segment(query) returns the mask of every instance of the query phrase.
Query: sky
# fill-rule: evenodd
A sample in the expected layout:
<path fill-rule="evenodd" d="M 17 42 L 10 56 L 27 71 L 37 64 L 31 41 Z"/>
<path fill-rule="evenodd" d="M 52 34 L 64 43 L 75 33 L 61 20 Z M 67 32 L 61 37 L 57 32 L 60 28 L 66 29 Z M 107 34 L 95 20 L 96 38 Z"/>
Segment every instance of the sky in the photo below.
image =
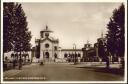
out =
<path fill-rule="evenodd" d="M 31 42 L 32 46 L 35 46 L 35 38 L 40 38 L 40 31 L 44 29 L 47 24 L 48 26 L 48 28 L 54 32 L 50 34 L 52 37 L 60 39 L 59 40 L 59 46 L 63 48 L 72 48 L 74 43 L 76 44 L 76 48 L 82 48 L 85 46 L 83 45 L 87 43 L 88 40 L 91 44 L 93 44 L 97 42 L 97 38 L 101 37 L 101 33 L 106 34 L 107 30 L 106 26 L 108 23 L 114 9 L 119 7 L 121 3 L 86 3 L 88 2 L 82 3 L 70 3 L 72 2 L 68 3 L 22 3 L 22 6 L 25 13 L 27 17 L 28 25 L 28 27 L 32 34 L 32 37 Z"/>

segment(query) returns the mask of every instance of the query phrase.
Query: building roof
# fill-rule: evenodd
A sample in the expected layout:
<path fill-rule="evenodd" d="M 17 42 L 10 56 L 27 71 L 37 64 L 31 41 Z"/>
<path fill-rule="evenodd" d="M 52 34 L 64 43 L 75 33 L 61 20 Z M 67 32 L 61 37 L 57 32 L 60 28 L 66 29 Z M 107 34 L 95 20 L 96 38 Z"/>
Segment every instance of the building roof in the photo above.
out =
<path fill-rule="evenodd" d="M 63 49 L 60 51 L 82 51 L 82 49 Z"/>
<path fill-rule="evenodd" d="M 49 30 L 47 25 L 45 26 L 47 27 L 40 32 L 54 32 L 50 30 Z"/>
<path fill-rule="evenodd" d="M 48 40 L 54 43 L 59 43 L 59 40 L 57 39 L 49 38 L 45 38 L 39 41 L 44 42 L 46 40 Z"/>

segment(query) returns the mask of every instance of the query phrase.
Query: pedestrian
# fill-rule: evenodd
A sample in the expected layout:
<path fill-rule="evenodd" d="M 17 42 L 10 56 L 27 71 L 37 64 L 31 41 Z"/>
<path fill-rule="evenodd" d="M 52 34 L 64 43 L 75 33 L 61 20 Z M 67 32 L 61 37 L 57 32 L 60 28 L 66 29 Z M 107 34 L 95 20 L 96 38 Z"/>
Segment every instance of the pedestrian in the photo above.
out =
<path fill-rule="evenodd" d="M 23 61 L 21 57 L 19 60 L 19 70 L 23 69 L 22 68 L 22 63 Z"/>
<path fill-rule="evenodd" d="M 40 65 L 44 65 L 42 58 L 40 61 Z"/>
<path fill-rule="evenodd" d="M 13 62 L 13 67 L 15 70 L 16 63 L 16 59 L 14 57 Z"/>
<path fill-rule="evenodd" d="M 4 62 L 4 70 L 7 70 L 8 68 L 8 57 L 6 55 Z"/>
<path fill-rule="evenodd" d="M 104 52 L 106 63 L 106 67 L 109 68 L 110 66 L 109 55 L 109 51 L 108 53 L 107 48 L 105 48 L 105 52 Z"/>
<path fill-rule="evenodd" d="M 109 68 L 109 64 L 110 66 L 109 61 L 109 56 L 108 58 L 107 56 L 106 61 L 107 68 Z"/>
<path fill-rule="evenodd" d="M 16 60 L 14 54 L 11 54 L 12 59 L 13 58 L 12 62 L 13 64 L 13 68 L 15 68 L 16 62 Z"/>

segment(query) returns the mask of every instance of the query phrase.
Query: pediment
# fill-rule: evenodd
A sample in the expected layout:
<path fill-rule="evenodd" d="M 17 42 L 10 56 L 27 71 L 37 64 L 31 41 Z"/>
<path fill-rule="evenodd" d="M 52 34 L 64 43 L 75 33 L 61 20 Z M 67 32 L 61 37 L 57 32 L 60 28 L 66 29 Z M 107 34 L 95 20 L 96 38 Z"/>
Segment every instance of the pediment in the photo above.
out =
<path fill-rule="evenodd" d="M 52 39 L 48 38 L 46 38 L 40 41 L 41 43 L 47 40 L 51 42 L 53 42 Z"/>

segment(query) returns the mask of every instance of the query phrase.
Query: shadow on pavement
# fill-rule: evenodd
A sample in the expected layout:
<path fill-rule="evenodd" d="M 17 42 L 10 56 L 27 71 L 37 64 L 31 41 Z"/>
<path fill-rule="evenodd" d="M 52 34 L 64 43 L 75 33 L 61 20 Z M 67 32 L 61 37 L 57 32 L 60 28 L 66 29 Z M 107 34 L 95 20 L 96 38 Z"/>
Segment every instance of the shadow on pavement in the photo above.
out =
<path fill-rule="evenodd" d="M 93 70 L 97 72 L 110 73 L 118 75 L 120 75 L 124 76 L 124 69 L 116 68 L 96 68 L 98 69 Z"/>
<path fill-rule="evenodd" d="M 124 69 L 118 68 L 110 68 L 98 67 L 75 67 L 78 68 L 84 68 L 90 70 L 92 70 L 96 72 L 109 73 L 119 75 L 124 76 Z"/>

